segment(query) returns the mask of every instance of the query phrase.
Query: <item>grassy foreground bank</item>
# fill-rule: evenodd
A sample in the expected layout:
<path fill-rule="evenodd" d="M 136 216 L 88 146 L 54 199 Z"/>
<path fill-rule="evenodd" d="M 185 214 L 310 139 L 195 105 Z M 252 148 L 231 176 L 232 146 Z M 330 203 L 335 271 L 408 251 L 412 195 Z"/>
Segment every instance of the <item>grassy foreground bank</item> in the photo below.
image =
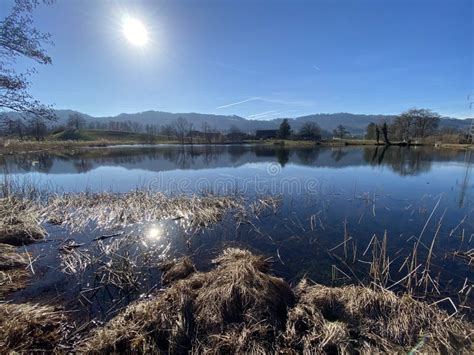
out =
<path fill-rule="evenodd" d="M 192 259 L 186 257 L 161 265 L 162 289 L 156 290 L 146 298 L 133 302 L 104 324 L 91 323 L 77 326 L 72 314 L 58 307 L 55 300 L 45 300 L 42 304 L 32 303 L 0 302 L 0 349 L 6 352 L 30 352 L 34 351 L 96 353 L 184 353 L 325 353 L 371 353 L 386 352 L 455 353 L 472 351 L 474 336 L 472 324 L 462 320 L 458 315 L 451 316 L 434 305 L 418 301 L 407 295 L 400 296 L 379 286 L 367 287 L 361 286 L 327 287 L 302 280 L 294 287 L 271 273 L 271 260 L 242 249 L 228 247 L 213 262 L 214 267 L 208 272 L 197 271 Z M 235 218 L 244 224 L 251 211 L 258 215 L 264 208 L 274 211 L 278 202 L 273 199 L 258 200 L 248 206 L 239 197 L 196 196 L 171 198 L 155 192 L 135 191 L 119 195 L 113 193 L 53 195 L 39 204 L 33 197 L 4 196 L 0 203 L 0 241 L 11 244 L 22 244 L 48 237 L 41 229 L 43 222 L 60 224 L 72 231 L 83 231 L 90 220 L 105 229 L 164 218 L 181 221 L 193 228 L 205 228 L 219 222 L 227 211 L 233 211 Z M 0 276 L 0 299 L 10 291 L 25 286 L 32 262 L 29 255 L 4 243 L 0 248 Z M 65 255 L 74 255 L 77 245 Z"/>
<path fill-rule="evenodd" d="M 232 248 L 225 250 L 214 262 L 215 268 L 207 272 L 197 272 L 189 259 L 179 259 L 167 268 L 163 276 L 170 285 L 150 298 L 133 303 L 102 327 L 94 328 L 78 341 L 68 344 L 68 315 L 51 306 L 32 304 L 0 304 L 0 347 L 5 351 L 45 350 L 58 352 L 75 351 L 87 353 L 181 353 L 185 352 L 202 353 L 325 353 L 371 353 L 386 352 L 455 353 L 472 350 L 473 336 L 471 325 L 440 310 L 406 296 L 398 297 L 390 291 L 354 286 L 332 288 L 301 281 L 293 290 L 287 282 L 269 273 L 269 260 L 245 250 Z"/>

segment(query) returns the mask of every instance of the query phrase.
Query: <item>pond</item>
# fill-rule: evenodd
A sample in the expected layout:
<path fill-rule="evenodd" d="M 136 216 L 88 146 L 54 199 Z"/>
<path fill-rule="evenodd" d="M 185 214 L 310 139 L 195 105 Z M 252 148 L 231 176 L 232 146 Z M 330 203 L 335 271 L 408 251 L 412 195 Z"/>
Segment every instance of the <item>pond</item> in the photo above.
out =
<path fill-rule="evenodd" d="M 468 307 L 473 302 L 467 291 L 472 282 L 472 269 L 466 260 L 458 255 L 472 250 L 474 202 L 470 152 L 416 147 L 315 147 L 293 148 L 265 145 L 201 145 L 187 146 L 158 145 L 154 146 L 118 146 L 103 148 L 90 148 L 64 152 L 40 152 L 0 157 L 0 168 L 14 181 L 26 182 L 57 192 L 112 191 L 121 193 L 141 189 L 164 192 L 169 195 L 195 194 L 238 195 L 252 201 L 264 196 L 278 196 L 279 209 L 268 211 L 238 226 L 232 218 L 225 218 L 222 222 L 200 231 L 188 239 L 181 237 L 187 231 L 169 220 L 157 221 L 158 225 L 133 226 L 134 233 L 156 234 L 157 228 L 167 236 L 158 243 L 142 243 L 138 249 L 126 246 L 127 251 L 165 260 L 188 254 L 200 269 L 206 269 L 211 259 L 227 246 L 242 247 L 273 258 L 273 271 L 294 284 L 304 277 L 326 285 L 376 281 L 394 289 L 406 285 L 416 295 L 437 294 L 437 299 L 454 298 L 458 306 Z M 48 295 L 71 301 L 70 307 L 76 308 L 77 282 L 60 270 L 61 261 L 56 248 L 72 235 L 65 229 L 57 226 L 49 226 L 47 241 L 26 247 L 35 256 L 36 278 L 28 288 L 13 296 L 25 300 Z M 77 243 L 89 243 L 104 232 L 90 229 L 73 236 Z M 142 275 L 147 284 L 147 290 L 159 287 L 154 271 L 147 270 Z M 131 300 L 118 300 L 115 294 L 107 291 L 114 310 Z M 80 288 L 91 287 L 89 278 Z M 94 306 L 96 314 L 103 306 Z M 155 254 L 149 255 L 150 245 Z"/>

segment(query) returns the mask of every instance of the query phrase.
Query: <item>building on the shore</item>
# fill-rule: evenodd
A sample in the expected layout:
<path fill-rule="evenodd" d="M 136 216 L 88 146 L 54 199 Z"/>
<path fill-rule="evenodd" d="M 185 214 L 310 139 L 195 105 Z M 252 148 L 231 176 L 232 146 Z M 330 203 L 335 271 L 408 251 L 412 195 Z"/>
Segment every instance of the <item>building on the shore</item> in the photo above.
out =
<path fill-rule="evenodd" d="M 278 130 L 257 130 L 256 133 L 256 138 L 259 139 L 265 139 L 276 138 Z"/>

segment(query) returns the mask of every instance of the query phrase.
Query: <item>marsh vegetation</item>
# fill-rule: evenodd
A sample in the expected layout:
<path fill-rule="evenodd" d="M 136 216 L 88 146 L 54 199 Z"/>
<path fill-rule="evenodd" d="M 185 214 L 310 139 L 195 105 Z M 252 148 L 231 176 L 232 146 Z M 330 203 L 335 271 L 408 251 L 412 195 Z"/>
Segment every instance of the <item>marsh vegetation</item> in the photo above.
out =
<path fill-rule="evenodd" d="M 170 147 L 152 148 L 97 149 L 43 157 L 50 160 L 48 173 L 54 182 L 35 181 L 29 174 L 36 171 L 38 155 L 15 156 L 3 162 L 10 174 L 4 176 L 0 209 L 0 291 L 2 296 L 0 330 L 5 334 L 2 347 L 11 351 L 48 350 L 63 352 L 72 350 L 103 353 L 112 351 L 227 352 L 409 352 L 445 352 L 468 351 L 472 346 L 472 200 L 465 155 L 451 151 L 440 154 L 403 148 L 346 149 L 292 149 L 281 155 L 281 147 L 196 147 L 183 150 Z M 74 172 L 76 178 L 110 164 L 147 167 L 162 166 L 198 181 L 200 168 L 210 178 L 210 166 L 233 183 L 225 190 L 213 191 L 212 177 L 196 192 L 171 193 L 159 190 L 163 185 L 147 184 L 117 192 L 95 185 L 75 191 L 54 176 L 55 163 L 70 172 L 65 164 L 79 160 L 90 168 Z M 342 177 L 340 169 L 358 170 L 360 166 L 399 184 L 408 178 L 420 191 L 372 187 L 373 181 Z M 248 168 L 269 186 L 287 186 L 277 193 L 257 193 L 254 184 L 244 191 L 235 174 L 229 177 L 229 165 L 245 176 Z M 317 167 L 334 173 L 310 191 L 296 189 L 288 172 L 297 171 L 303 180 L 308 178 L 301 166 L 314 175 Z M 449 168 L 459 173 L 461 185 L 447 189 L 445 183 L 426 184 L 427 177 L 439 173 L 439 165 L 454 159 L 458 162 Z M 272 158 L 280 168 L 270 171 Z M 446 191 L 456 192 L 455 200 L 448 197 Z"/>

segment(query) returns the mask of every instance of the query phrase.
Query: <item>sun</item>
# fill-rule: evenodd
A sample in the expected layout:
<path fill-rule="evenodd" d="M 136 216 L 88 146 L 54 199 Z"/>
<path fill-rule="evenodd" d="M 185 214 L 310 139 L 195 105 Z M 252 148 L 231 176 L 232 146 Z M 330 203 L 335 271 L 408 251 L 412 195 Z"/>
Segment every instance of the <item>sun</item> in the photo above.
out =
<path fill-rule="evenodd" d="M 142 47 L 146 45 L 148 41 L 148 32 L 146 28 L 143 23 L 136 19 L 131 17 L 127 17 L 123 20 L 122 29 L 123 33 L 129 42 L 135 46 Z"/>

